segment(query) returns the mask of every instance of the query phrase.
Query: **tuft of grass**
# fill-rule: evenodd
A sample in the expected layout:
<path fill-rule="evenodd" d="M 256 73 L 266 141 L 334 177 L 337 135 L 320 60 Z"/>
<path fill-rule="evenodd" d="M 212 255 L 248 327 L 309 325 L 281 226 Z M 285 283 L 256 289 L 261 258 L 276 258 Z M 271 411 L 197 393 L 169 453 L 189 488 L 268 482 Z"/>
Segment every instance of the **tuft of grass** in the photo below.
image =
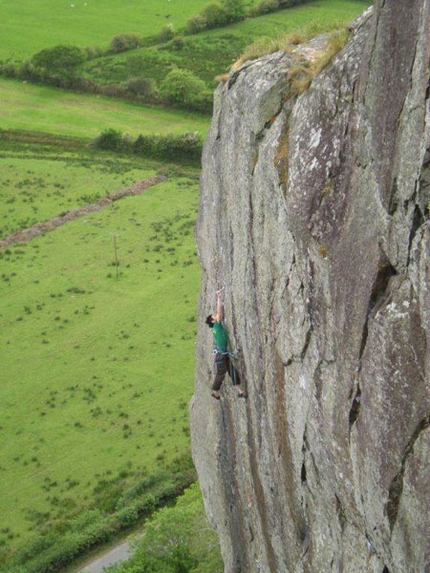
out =
<path fill-rule="evenodd" d="M 300 64 L 290 72 L 291 78 L 300 78 L 298 85 L 304 86 L 308 87 L 310 81 L 324 69 L 333 58 L 345 45 L 349 37 L 348 26 L 349 22 L 340 21 L 325 25 L 314 23 L 305 26 L 301 29 L 287 34 L 281 34 L 276 37 L 263 37 L 246 47 L 239 59 L 231 66 L 231 72 L 238 70 L 246 61 L 253 60 L 280 51 L 294 55 L 300 45 L 304 44 L 319 35 L 327 36 L 326 45 L 322 50 L 315 51 L 315 56 L 305 63 Z M 304 75 L 310 80 L 307 86 L 304 80 Z"/>
<path fill-rule="evenodd" d="M 220 83 L 225 83 L 229 80 L 231 76 L 229 73 L 224 73 L 226 74 L 222 74 L 215 77 L 215 80 Z"/>
<path fill-rule="evenodd" d="M 326 48 L 320 52 L 319 51 L 311 64 L 312 75 L 315 77 L 320 73 L 344 47 L 349 38 L 349 32 L 345 27 L 340 29 L 337 29 L 331 32 L 328 37 Z"/>
<path fill-rule="evenodd" d="M 322 244 L 320 244 L 318 248 L 318 252 L 322 259 L 326 260 L 328 256 L 328 252 L 326 246 Z"/>

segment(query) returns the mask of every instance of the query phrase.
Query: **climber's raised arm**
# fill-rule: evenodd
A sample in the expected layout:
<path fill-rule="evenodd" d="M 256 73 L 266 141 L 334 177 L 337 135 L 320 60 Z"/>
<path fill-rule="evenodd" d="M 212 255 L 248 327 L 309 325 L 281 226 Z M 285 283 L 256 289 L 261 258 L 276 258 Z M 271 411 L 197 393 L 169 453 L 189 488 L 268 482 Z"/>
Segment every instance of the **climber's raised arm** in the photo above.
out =
<path fill-rule="evenodd" d="M 222 289 L 221 289 L 216 292 L 217 300 L 216 319 L 216 321 L 221 323 L 223 319 L 223 312 L 222 293 Z"/>

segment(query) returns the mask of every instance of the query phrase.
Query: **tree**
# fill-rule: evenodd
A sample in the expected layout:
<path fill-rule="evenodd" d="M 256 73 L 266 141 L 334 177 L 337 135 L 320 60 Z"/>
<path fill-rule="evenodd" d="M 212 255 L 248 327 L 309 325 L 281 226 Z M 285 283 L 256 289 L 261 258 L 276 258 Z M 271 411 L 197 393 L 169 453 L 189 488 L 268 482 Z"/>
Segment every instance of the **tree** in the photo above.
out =
<path fill-rule="evenodd" d="M 223 7 L 215 3 L 207 5 L 201 12 L 201 16 L 206 19 L 206 25 L 207 29 L 221 27 L 229 21 L 229 15 Z"/>
<path fill-rule="evenodd" d="M 113 37 L 110 43 L 111 50 L 115 53 L 121 52 L 134 49 L 139 48 L 141 44 L 141 41 L 138 35 L 130 33 L 126 33 L 124 34 L 119 34 Z"/>
<path fill-rule="evenodd" d="M 154 94 L 154 84 L 152 79 L 141 76 L 131 77 L 127 82 L 127 90 L 134 94 L 134 95 L 138 97 L 149 98 Z"/>
<path fill-rule="evenodd" d="M 244 0 L 222 0 L 221 3 L 224 10 L 228 18 L 227 20 L 232 22 L 236 21 L 243 20 L 246 14 L 246 10 Z"/>
<path fill-rule="evenodd" d="M 209 526 L 204 510 L 200 491 L 196 483 L 179 498 L 175 507 L 167 507 L 159 510 L 151 520 L 145 524 L 145 530 L 143 535 L 137 543 L 135 551 L 131 559 L 118 566 L 114 565 L 108 570 L 112 573 L 197 573 L 214 573 L 222 570 L 222 564 L 218 541 L 215 533 Z"/>
<path fill-rule="evenodd" d="M 205 82 L 196 76 L 189 70 L 177 69 L 173 69 L 166 77 L 163 81 L 160 87 L 160 92 L 165 101 L 172 104 L 192 104 L 194 100 L 198 98 L 199 94 L 205 90 L 206 86 Z"/>
<path fill-rule="evenodd" d="M 200 14 L 199 15 L 192 17 L 190 17 L 187 21 L 187 32 L 190 34 L 196 34 L 206 29 L 207 27 L 207 19 Z"/>
<path fill-rule="evenodd" d="M 109 128 L 102 132 L 94 142 L 95 147 L 105 150 L 116 150 L 120 149 L 122 142 L 123 134 L 119 131 Z"/>
<path fill-rule="evenodd" d="M 279 0 L 260 0 L 259 4 L 257 5 L 255 9 L 255 13 L 260 15 L 265 14 L 279 10 L 280 6 L 279 5 Z"/>
<path fill-rule="evenodd" d="M 75 46 L 65 45 L 59 45 L 55 47 L 42 50 L 33 56 L 31 63 L 37 68 L 42 68 L 55 73 L 63 73 L 69 75 L 74 73 L 77 67 L 81 65 L 86 59 L 85 52 L 81 49 Z"/>
<path fill-rule="evenodd" d="M 169 41 L 175 36 L 175 32 L 174 27 L 172 23 L 171 23 L 164 25 L 160 32 L 158 36 L 158 41 L 161 43 L 165 43 Z"/>

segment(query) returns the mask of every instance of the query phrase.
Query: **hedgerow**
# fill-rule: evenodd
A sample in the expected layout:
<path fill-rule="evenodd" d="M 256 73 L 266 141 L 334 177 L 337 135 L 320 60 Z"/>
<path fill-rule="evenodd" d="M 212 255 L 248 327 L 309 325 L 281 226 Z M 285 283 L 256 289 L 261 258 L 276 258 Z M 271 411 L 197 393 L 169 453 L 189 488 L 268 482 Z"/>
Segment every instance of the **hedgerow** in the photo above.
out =
<path fill-rule="evenodd" d="M 178 162 L 195 163 L 199 161 L 201 156 L 203 143 L 202 137 L 196 132 L 190 132 L 179 135 L 162 135 L 156 134 L 144 135 L 140 135 L 134 140 L 127 135 L 113 129 L 107 129 L 100 134 L 93 143 L 95 147 L 100 149 L 138 155 L 151 158 Z"/>
<path fill-rule="evenodd" d="M 189 456 L 175 460 L 167 469 L 156 471 L 128 489 L 118 498 L 115 509 L 111 514 L 98 509 L 88 509 L 67 523 L 63 523 L 49 532 L 23 547 L 7 565 L 7 569 L 1 566 L 0 573 L 56 573 L 73 562 L 92 548 L 107 542 L 120 532 L 134 525 L 138 519 L 149 517 L 157 509 L 164 506 L 168 501 L 174 499 L 196 480 L 196 475 Z"/>

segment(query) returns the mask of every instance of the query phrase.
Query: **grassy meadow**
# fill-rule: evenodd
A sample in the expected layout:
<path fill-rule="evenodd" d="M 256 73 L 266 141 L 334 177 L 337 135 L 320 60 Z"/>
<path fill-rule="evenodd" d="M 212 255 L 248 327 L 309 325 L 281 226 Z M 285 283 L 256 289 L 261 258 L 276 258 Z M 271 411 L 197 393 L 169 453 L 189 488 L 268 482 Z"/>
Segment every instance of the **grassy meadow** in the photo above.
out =
<path fill-rule="evenodd" d="M 158 34 L 164 25 L 172 23 L 176 29 L 183 27 L 189 17 L 196 14 L 207 4 L 207 0 L 189 0 L 185 3 L 177 0 L 145 0 L 144 4 L 138 0 L 123 0 L 119 6 L 117 0 L 105 0 L 101 2 L 94 0 L 41 0 L 35 2 L 31 0 L 23 0 L 18 4 L 13 0 L 3 0 L 0 5 L 0 59 L 24 59 L 30 57 L 39 50 L 61 44 L 73 44 L 81 47 L 92 46 L 107 47 L 112 37 L 120 33 L 134 33 L 146 37 Z"/>
<path fill-rule="evenodd" d="M 88 94 L 76 94 L 49 87 L 8 80 L 0 78 L 0 99 L 2 103 L 0 110 L 0 128 L 8 130 L 28 130 L 91 139 L 97 137 L 103 130 L 110 128 L 125 132 L 134 137 L 140 134 L 161 133 L 181 134 L 188 131 L 196 131 L 204 136 L 208 128 L 209 119 L 200 115 L 130 103 Z"/>
<path fill-rule="evenodd" d="M 54 153 L 36 156 L 29 154 L 23 160 L 23 154 L 11 154 L 0 158 L 0 239 L 16 231 L 28 228 L 39 222 L 47 220 L 83 206 L 89 203 L 95 203 L 116 189 L 128 188 L 137 181 L 153 175 L 153 169 L 143 169 L 135 163 L 107 158 L 103 160 L 89 156 L 85 157 L 76 154 L 64 152 L 60 155 Z"/>
<path fill-rule="evenodd" d="M 175 176 L 146 190 L 141 196 L 123 198 L 99 212 L 90 213 L 27 243 L 10 245 L 0 253 L 0 360 L 2 365 L 0 391 L 2 410 L 0 429 L 2 458 L 0 466 L 0 547 L 4 553 L 20 545 L 35 533 L 95 502 L 101 491 L 123 487 L 189 451 L 187 405 L 193 386 L 196 299 L 199 279 L 193 235 L 198 196 L 196 174 Z M 15 169 L 16 154 L 0 157 L 0 172 L 17 191 L 14 203 L 0 197 L 1 214 L 11 228 L 17 228 L 27 206 L 29 188 L 39 208 L 38 218 L 81 203 L 83 193 L 101 194 L 154 174 L 154 167 L 103 157 L 84 167 L 72 154 L 33 157 L 27 151 L 25 175 Z M 119 263 L 116 267 L 115 242 Z"/>

